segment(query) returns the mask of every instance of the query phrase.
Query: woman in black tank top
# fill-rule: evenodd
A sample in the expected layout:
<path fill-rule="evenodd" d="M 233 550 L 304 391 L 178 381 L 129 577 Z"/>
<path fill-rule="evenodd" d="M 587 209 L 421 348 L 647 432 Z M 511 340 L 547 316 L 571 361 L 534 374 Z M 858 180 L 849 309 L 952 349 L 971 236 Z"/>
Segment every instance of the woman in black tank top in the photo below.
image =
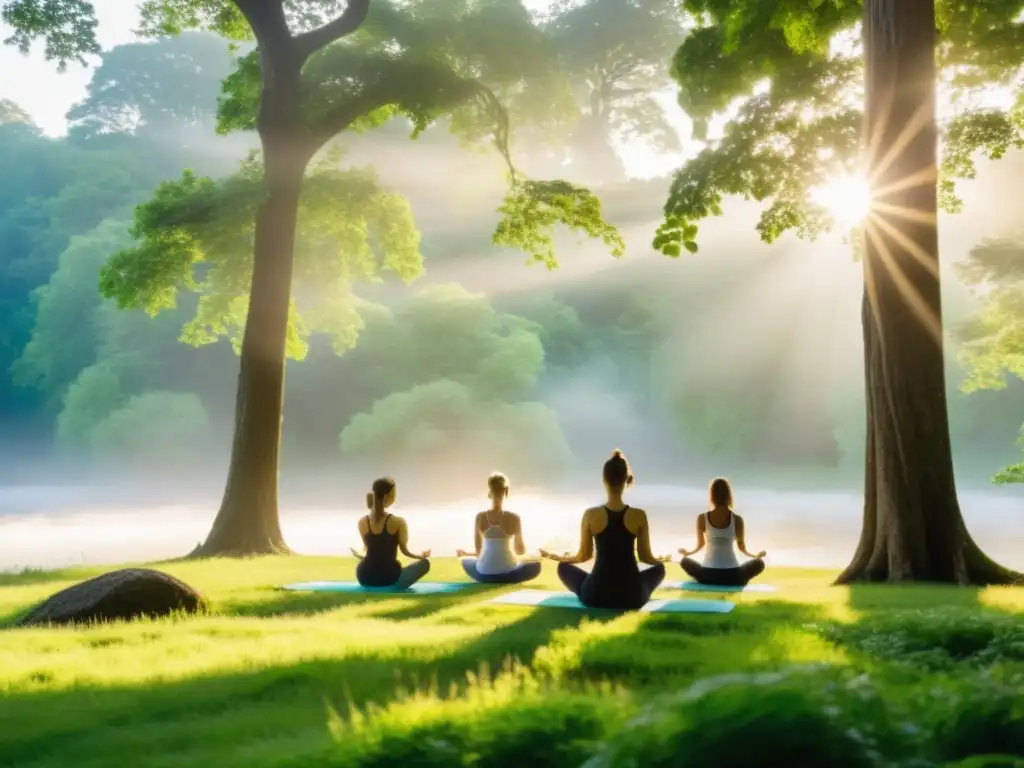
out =
<path fill-rule="evenodd" d="M 397 589 L 407 589 L 429 572 L 429 550 L 417 556 L 407 550 L 407 525 L 403 519 L 384 512 L 395 501 L 395 482 L 388 477 L 374 481 L 372 493 L 367 494 L 367 505 L 371 510 L 370 514 L 360 520 L 359 527 L 366 554 L 361 554 L 353 550 L 353 554 L 361 559 L 356 568 L 356 579 L 363 587 L 393 587 Z M 406 556 L 417 562 L 403 568 L 398 559 L 399 549 Z"/>
<path fill-rule="evenodd" d="M 564 585 L 588 607 L 624 610 L 635 610 L 646 604 L 654 590 L 665 577 L 664 564 L 670 557 L 657 558 L 651 553 L 647 521 L 645 511 L 623 504 L 622 493 L 633 481 L 627 461 L 619 450 L 605 463 L 603 473 L 609 502 L 603 506 L 591 508 L 584 514 L 580 547 L 576 556 L 557 556 L 542 550 L 542 555 L 558 562 L 558 574 Z M 594 567 L 589 574 L 575 564 L 588 561 L 593 555 L 596 541 L 596 557 Z M 639 570 L 637 554 L 640 562 L 653 566 L 643 571 Z"/>

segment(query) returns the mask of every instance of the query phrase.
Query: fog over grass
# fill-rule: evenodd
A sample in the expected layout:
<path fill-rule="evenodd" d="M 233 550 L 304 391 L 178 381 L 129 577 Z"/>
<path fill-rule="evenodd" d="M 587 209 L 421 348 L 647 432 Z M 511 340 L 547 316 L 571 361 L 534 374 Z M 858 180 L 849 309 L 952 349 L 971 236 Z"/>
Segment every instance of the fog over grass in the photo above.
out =
<path fill-rule="evenodd" d="M 146 561 L 183 556 L 206 536 L 216 510 L 217 494 L 197 494 L 186 503 L 160 502 L 142 503 L 139 494 L 107 489 L 22 487 L 0 489 L 0 570 Z M 852 554 L 860 529 L 860 496 L 844 491 L 772 491 L 737 487 L 737 509 L 747 521 L 750 550 L 767 549 L 769 565 L 841 568 Z M 349 546 L 359 546 L 356 522 L 363 513 L 360 491 L 354 488 L 334 503 L 297 503 L 286 494 L 282 501 L 282 526 L 289 545 L 304 555 L 348 555 Z M 527 548 L 575 549 L 582 509 L 602 501 L 599 485 L 593 492 L 546 493 L 540 489 L 514 489 L 508 507 L 522 515 Z M 452 557 L 456 549 L 472 547 L 472 515 L 487 505 L 483 492 L 474 497 L 453 494 L 449 502 L 429 505 L 401 496 L 394 511 L 408 518 L 413 549 L 431 549 L 435 557 Z M 990 492 L 966 492 L 961 495 L 965 518 L 974 538 L 991 556 L 1011 567 L 1024 568 L 1024 521 L 1019 494 L 999 490 Z M 663 555 L 693 544 L 694 517 L 704 508 L 705 490 L 698 486 L 638 485 L 627 500 L 649 511 L 655 552 Z"/>

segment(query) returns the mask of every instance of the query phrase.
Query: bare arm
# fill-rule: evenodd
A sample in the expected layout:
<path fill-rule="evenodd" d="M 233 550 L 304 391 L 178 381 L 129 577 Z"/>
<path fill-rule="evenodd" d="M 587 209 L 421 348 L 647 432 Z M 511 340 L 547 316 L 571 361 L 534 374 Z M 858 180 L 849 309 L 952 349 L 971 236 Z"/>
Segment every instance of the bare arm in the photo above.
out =
<path fill-rule="evenodd" d="M 684 556 L 687 556 L 695 554 L 704 548 L 706 542 L 705 535 L 705 515 L 698 515 L 696 526 L 696 531 L 697 545 L 695 549 L 691 550 L 686 550 L 681 548 L 677 551 Z"/>
<path fill-rule="evenodd" d="M 354 548 L 350 547 L 350 551 L 355 558 L 362 560 L 366 551 L 365 540 L 365 536 L 368 529 L 364 531 L 364 525 L 369 526 L 365 518 L 361 518 L 358 523 L 358 528 L 361 539 L 363 542 L 363 548 L 361 552 Z"/>
<path fill-rule="evenodd" d="M 479 557 L 482 547 L 482 537 L 480 521 L 480 514 L 478 514 L 474 520 L 474 551 L 471 553 L 461 549 L 458 549 L 456 553 L 456 557 L 468 557 L 472 556 Z"/>
<path fill-rule="evenodd" d="M 754 559 L 760 559 L 766 556 L 766 551 L 762 551 L 755 555 L 747 551 L 745 541 L 745 528 L 743 520 L 739 515 L 735 515 L 735 526 L 737 547 L 741 553 Z"/>
<path fill-rule="evenodd" d="M 637 515 L 642 516 L 637 534 L 637 554 L 638 560 L 642 563 L 650 565 L 655 565 L 667 561 L 669 558 L 660 558 L 655 556 L 651 551 L 649 527 L 646 514 L 643 510 L 632 509 L 631 511 Z"/>
<path fill-rule="evenodd" d="M 515 527 L 514 546 L 515 552 L 518 556 L 522 556 L 526 554 L 526 549 L 523 537 L 521 525 L 521 518 L 517 515 L 515 519 Z"/>
<path fill-rule="evenodd" d="M 593 543 L 590 518 L 591 510 L 587 510 L 584 514 L 581 523 L 580 543 L 577 553 L 571 556 L 567 554 L 561 555 L 557 555 L 544 550 L 540 550 L 541 555 L 558 562 L 562 562 L 573 564 L 587 562 L 593 555 Z"/>
<path fill-rule="evenodd" d="M 408 533 L 406 523 L 404 519 L 399 519 L 398 541 L 399 549 L 405 556 L 411 559 L 420 560 L 428 559 L 430 555 L 429 549 L 418 555 L 414 554 L 408 550 Z"/>

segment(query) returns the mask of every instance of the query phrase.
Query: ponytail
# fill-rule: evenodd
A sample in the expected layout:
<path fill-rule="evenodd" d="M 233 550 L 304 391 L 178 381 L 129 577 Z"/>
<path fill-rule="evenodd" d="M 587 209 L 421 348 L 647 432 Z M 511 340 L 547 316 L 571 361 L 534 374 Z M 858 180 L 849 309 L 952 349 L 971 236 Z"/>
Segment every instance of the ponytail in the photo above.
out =
<path fill-rule="evenodd" d="M 372 510 L 379 504 L 383 507 L 384 499 L 395 490 L 395 482 L 390 478 L 378 478 L 372 485 L 372 491 L 366 495 L 367 507 Z"/>

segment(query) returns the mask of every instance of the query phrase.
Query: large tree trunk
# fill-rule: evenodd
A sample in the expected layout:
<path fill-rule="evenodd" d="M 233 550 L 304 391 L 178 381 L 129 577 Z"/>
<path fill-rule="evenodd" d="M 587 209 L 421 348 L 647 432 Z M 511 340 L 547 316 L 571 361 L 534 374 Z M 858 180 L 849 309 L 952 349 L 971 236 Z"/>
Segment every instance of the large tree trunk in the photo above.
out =
<path fill-rule="evenodd" d="M 860 543 L 852 562 L 836 581 L 925 581 L 964 584 L 1009 583 L 1021 577 L 988 559 L 967 533 L 957 500 L 947 415 L 936 214 L 935 31 L 934 0 L 866 0 L 864 22 L 866 93 L 864 125 L 869 173 L 877 202 L 865 228 L 863 323 L 867 405 L 867 443 L 864 520 Z"/>
<path fill-rule="evenodd" d="M 252 286 L 241 351 L 236 400 L 235 428 L 230 465 L 223 500 L 209 536 L 195 554 L 202 556 L 288 553 L 279 524 L 278 499 L 278 473 L 285 376 L 285 354 L 298 206 L 305 161 L 265 143 L 266 197 L 256 216 Z"/>

